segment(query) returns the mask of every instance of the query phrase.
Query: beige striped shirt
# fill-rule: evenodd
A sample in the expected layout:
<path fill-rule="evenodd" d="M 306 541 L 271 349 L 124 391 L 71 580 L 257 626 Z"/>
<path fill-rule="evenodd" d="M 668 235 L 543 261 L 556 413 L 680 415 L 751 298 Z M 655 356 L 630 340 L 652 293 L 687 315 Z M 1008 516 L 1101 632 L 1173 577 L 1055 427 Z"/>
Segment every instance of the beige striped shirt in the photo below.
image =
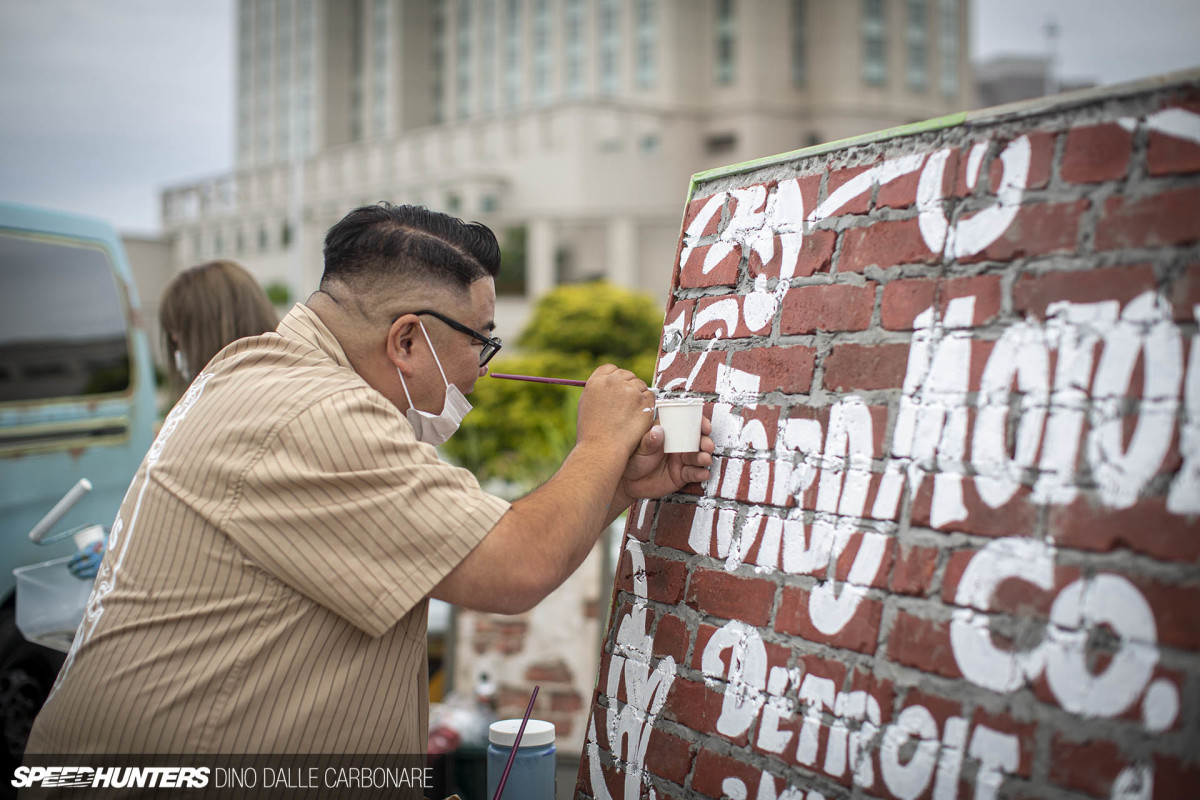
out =
<path fill-rule="evenodd" d="M 439 461 L 434 448 L 418 442 L 403 415 L 355 373 L 336 339 L 309 309 L 297 304 L 274 333 L 233 343 L 208 365 L 168 417 L 122 503 L 86 615 L 51 698 L 36 721 L 29 744 L 29 753 L 424 753 L 428 710 L 426 662 L 427 595 L 482 539 L 508 509 L 508 503 L 482 491 L 472 474 Z"/>

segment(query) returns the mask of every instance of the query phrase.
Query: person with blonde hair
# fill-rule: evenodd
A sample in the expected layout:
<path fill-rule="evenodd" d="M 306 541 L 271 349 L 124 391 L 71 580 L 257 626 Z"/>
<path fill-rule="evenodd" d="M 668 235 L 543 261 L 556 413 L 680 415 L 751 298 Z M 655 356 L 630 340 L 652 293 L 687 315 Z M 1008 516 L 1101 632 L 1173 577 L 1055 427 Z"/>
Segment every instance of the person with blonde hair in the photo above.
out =
<path fill-rule="evenodd" d="M 222 349 L 235 340 L 276 330 L 278 317 L 269 298 L 253 276 L 241 266 L 229 260 L 216 260 L 189 268 L 174 278 L 164 291 L 159 314 L 164 346 L 170 360 L 168 369 L 180 388 L 185 388 L 200 370 Z"/>
<path fill-rule="evenodd" d="M 217 353 L 236 340 L 274 331 L 278 324 L 278 317 L 268 296 L 253 276 L 237 263 L 226 260 L 216 260 L 192 267 L 177 275 L 164 290 L 159 315 L 171 386 L 177 397 L 184 391 L 196 375 Z M 82 548 L 68 563 L 68 570 L 81 579 L 94 579 L 103 557 L 105 541 Z"/>

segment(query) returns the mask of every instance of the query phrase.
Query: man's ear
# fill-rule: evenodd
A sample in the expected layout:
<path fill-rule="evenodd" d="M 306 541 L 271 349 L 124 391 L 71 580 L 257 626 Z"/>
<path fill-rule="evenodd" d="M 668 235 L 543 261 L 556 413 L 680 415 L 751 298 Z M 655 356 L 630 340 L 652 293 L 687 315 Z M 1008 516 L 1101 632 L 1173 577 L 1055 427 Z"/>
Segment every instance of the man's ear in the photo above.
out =
<path fill-rule="evenodd" d="M 409 314 L 401 317 L 392 323 L 388 331 L 386 345 L 387 355 L 392 364 L 406 376 L 410 376 L 413 372 L 412 362 L 414 346 L 418 332 L 418 327 L 419 322 L 414 315 Z"/>

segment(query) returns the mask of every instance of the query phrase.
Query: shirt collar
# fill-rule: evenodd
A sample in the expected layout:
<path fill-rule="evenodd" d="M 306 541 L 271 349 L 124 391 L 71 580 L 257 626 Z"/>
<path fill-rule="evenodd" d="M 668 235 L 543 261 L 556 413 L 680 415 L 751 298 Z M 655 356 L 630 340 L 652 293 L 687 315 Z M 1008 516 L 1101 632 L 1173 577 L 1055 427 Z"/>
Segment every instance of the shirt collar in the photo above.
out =
<path fill-rule="evenodd" d="M 313 311 L 303 304 L 297 303 L 280 322 L 277 331 L 282 336 L 311 346 L 324 352 L 340 366 L 353 368 L 342 347 L 334 335 Z"/>

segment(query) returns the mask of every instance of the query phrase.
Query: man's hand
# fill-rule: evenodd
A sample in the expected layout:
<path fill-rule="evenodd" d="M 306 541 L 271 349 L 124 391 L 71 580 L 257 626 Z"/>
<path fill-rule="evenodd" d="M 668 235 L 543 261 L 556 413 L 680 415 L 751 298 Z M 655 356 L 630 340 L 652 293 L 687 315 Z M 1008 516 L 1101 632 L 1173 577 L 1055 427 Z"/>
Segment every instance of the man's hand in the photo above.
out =
<path fill-rule="evenodd" d="M 661 426 L 655 425 L 643 436 L 637 448 L 629 460 L 623 473 L 619 490 L 631 499 L 656 499 L 678 491 L 688 484 L 709 480 L 715 446 L 711 437 L 712 427 L 711 420 L 706 417 L 701 420 L 701 432 L 700 451 L 696 453 L 663 453 L 665 435 Z"/>

